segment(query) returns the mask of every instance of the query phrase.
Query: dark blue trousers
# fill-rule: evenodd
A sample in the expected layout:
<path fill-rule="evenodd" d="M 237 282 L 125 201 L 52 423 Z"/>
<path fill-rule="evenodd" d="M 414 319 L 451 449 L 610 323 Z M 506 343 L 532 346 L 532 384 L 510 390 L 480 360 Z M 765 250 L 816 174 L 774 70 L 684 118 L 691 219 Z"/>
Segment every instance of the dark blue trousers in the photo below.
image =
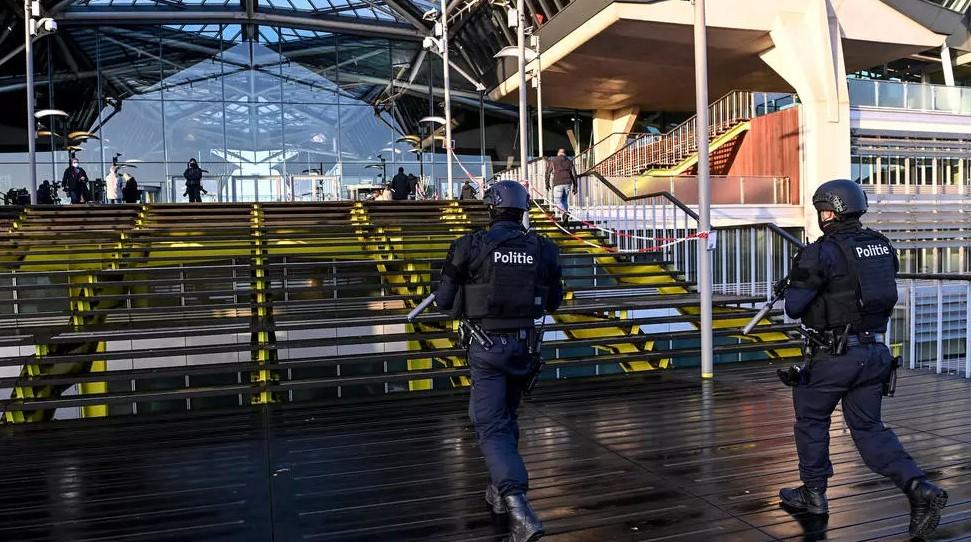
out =
<path fill-rule="evenodd" d="M 903 448 L 894 432 L 881 422 L 882 384 L 891 370 L 892 357 L 887 347 L 881 344 L 851 346 L 843 356 L 832 356 L 822 352 L 813 357 L 809 384 L 793 387 L 793 398 L 796 416 L 795 437 L 799 458 L 800 477 L 807 486 L 825 488 L 829 477 L 834 474 L 829 454 L 831 414 L 842 400 L 842 412 L 858 451 L 869 468 L 875 472 L 892 479 L 897 486 L 904 490 L 911 479 L 925 476 Z"/>
<path fill-rule="evenodd" d="M 488 351 L 473 341 L 468 353 L 468 359 L 471 371 L 472 387 L 469 408 L 469 414 L 475 429 L 476 439 L 485 458 L 492 482 L 502 496 L 526 492 L 528 488 L 528 474 L 518 450 L 519 432 L 517 413 L 530 363 L 526 341 L 513 336 L 490 334 L 494 344 Z"/>

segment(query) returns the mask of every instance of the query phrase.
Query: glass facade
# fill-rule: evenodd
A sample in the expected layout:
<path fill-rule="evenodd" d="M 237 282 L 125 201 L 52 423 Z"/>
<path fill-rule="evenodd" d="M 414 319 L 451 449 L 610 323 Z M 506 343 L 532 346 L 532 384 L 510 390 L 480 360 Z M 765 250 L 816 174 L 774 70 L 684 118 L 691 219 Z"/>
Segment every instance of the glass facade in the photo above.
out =
<path fill-rule="evenodd" d="M 968 156 L 932 157 L 881 155 L 861 155 L 857 154 L 851 157 L 851 177 L 859 183 L 866 186 L 899 187 L 900 190 L 907 190 L 909 186 L 914 192 L 931 191 L 938 187 L 943 192 L 967 193 L 971 182 L 971 160 Z"/>
<path fill-rule="evenodd" d="M 261 26 L 254 39 L 244 39 L 240 25 L 185 25 L 177 27 L 137 27 L 120 33 L 110 29 L 91 29 L 88 53 L 102 69 L 95 72 L 98 86 L 130 89 L 120 102 L 100 91 L 102 106 L 92 126 L 61 126 L 53 118 L 44 127 L 53 131 L 90 130 L 100 136 L 82 143 L 77 155 L 91 178 L 104 178 L 114 158 L 125 164 L 143 189 L 157 193 L 156 201 L 183 201 L 183 174 L 188 158 L 195 158 L 207 172 L 204 183 L 209 201 L 257 201 L 338 197 L 347 197 L 355 186 L 379 184 L 399 169 L 436 180 L 448 177 L 440 140 L 435 152 L 416 153 L 413 146 L 400 138 L 409 133 L 398 110 L 393 85 L 416 57 L 418 43 L 331 34 Z M 69 154 L 51 139 L 38 138 L 38 179 L 61 179 Z M 27 153 L 0 154 L 0 190 L 26 185 Z M 474 176 L 490 175 L 492 163 L 485 164 L 478 154 L 458 157 Z M 453 104 L 453 115 L 464 115 L 472 128 L 478 128 L 478 104 Z M 419 114 L 440 114 L 441 100 L 412 99 L 427 108 Z M 441 72 L 441 63 L 425 60 L 422 70 Z M 465 176 L 460 166 L 452 166 L 456 186 Z M 138 60 L 121 67 L 121 55 Z M 57 108 L 58 96 L 54 92 L 48 101 Z M 49 74 L 37 74 L 42 85 Z"/>

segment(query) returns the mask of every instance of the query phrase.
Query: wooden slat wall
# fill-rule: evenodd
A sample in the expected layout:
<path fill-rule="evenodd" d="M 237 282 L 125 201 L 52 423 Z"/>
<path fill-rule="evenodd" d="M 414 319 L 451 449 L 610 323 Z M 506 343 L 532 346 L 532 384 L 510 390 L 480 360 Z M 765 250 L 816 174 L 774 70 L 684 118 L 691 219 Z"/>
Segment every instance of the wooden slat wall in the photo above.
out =
<path fill-rule="evenodd" d="M 800 193 L 799 124 L 799 111 L 796 106 L 782 111 L 753 119 L 751 128 L 744 138 L 727 174 L 731 176 L 763 175 L 768 176 L 788 176 L 791 180 L 790 192 L 796 199 Z"/>

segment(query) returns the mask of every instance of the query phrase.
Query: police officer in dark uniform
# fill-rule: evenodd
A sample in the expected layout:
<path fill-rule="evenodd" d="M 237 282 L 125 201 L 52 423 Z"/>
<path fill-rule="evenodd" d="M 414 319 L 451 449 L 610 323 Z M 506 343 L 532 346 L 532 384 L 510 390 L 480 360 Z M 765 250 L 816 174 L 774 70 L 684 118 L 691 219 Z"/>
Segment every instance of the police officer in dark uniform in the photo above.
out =
<path fill-rule="evenodd" d="M 202 185 L 203 170 L 199 166 L 195 158 L 191 158 L 187 164 L 187 168 L 184 173 L 186 190 L 184 194 L 189 196 L 189 202 L 201 202 L 201 193 L 205 192 Z"/>
<path fill-rule="evenodd" d="M 882 397 L 897 365 L 884 341 L 884 334 L 897 297 L 895 277 L 899 264 L 891 242 L 880 233 L 862 227 L 859 217 L 867 211 L 867 196 L 855 182 L 848 180 L 833 180 L 820 185 L 813 198 L 823 236 L 803 249 L 796 257 L 785 297 L 785 311 L 791 318 L 798 318 L 816 339 L 810 347 L 811 358 L 808 366 L 792 383 L 796 422 L 794 428 L 802 487 L 781 489 L 779 498 L 789 507 L 815 514 L 828 514 L 827 479 L 834 474 L 829 457 L 829 433 L 832 412 L 841 400 L 843 414 L 857 448 L 869 468 L 891 479 L 908 496 L 911 507 L 910 535 L 925 538 L 937 528 L 947 497 L 946 492 L 932 484 L 903 448 L 894 432 L 880 421 Z"/>
<path fill-rule="evenodd" d="M 442 272 L 443 278 L 436 292 L 436 303 L 441 310 L 465 319 L 483 331 L 490 346 L 471 341 L 468 348 L 468 361 L 471 371 L 472 385 L 469 412 L 492 482 L 486 489 L 485 500 L 496 514 L 509 513 L 510 542 L 534 542 L 544 534 L 542 524 L 527 500 L 528 474 L 518 450 L 519 433 L 517 412 L 523 390 L 535 367 L 529 344 L 537 344 L 535 320 L 558 308 L 563 298 L 558 250 L 555 243 L 523 228 L 522 219 L 529 206 L 529 195 L 518 182 L 501 180 L 487 190 L 484 197 L 490 211 L 491 225 L 489 231 L 476 231 L 453 242 Z"/>

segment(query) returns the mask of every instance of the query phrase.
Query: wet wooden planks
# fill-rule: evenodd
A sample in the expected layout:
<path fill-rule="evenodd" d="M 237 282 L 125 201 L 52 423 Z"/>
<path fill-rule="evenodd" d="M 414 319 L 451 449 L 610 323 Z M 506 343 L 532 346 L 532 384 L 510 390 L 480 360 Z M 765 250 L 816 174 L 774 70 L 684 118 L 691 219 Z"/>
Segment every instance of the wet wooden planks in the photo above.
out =
<path fill-rule="evenodd" d="M 56 423 L 46 427 L 2 428 L 1 452 L 6 472 L 0 483 L 0 540 L 310 540 L 333 541 L 414 540 L 501 540 L 505 529 L 488 514 L 481 497 L 488 475 L 469 428 L 464 394 L 442 394 L 330 405 L 286 406 L 265 410 Z M 829 492 L 832 512 L 828 518 L 794 517 L 778 507 L 777 488 L 798 483 L 789 393 L 775 380 L 773 366 L 762 363 L 719 366 L 716 381 L 701 383 L 694 369 L 546 384 L 521 411 L 522 450 L 531 472 L 531 499 L 545 520 L 552 541 L 651 540 L 906 540 L 908 502 L 894 486 L 865 468 L 837 411 L 831 431 L 831 449 L 836 472 Z M 886 417 L 917 461 L 952 495 L 939 540 L 971 539 L 971 383 L 961 378 L 904 371 L 897 397 L 884 402 Z"/>

